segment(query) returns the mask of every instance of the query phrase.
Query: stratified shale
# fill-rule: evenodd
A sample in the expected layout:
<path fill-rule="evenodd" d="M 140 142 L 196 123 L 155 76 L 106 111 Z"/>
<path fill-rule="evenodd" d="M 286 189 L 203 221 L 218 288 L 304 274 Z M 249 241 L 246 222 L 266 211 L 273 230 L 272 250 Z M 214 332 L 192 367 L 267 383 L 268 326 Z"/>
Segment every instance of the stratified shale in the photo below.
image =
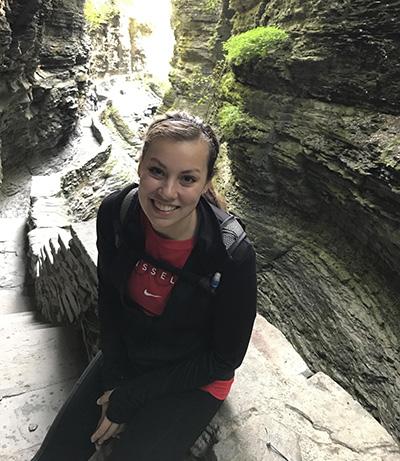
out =
<path fill-rule="evenodd" d="M 88 44 L 84 33 L 83 0 L 70 1 L 66 0 L 0 0 L 0 136 L 1 144 L 0 157 L 4 169 L 22 163 L 34 154 L 50 151 L 67 140 L 74 127 L 77 112 L 87 79 Z"/>
<path fill-rule="evenodd" d="M 397 28 L 400 18 L 400 1 L 378 2 L 348 1 L 329 3 L 317 1 L 283 0 L 269 1 L 235 0 L 218 2 L 223 15 L 219 20 L 237 41 L 235 50 L 226 43 L 227 60 L 223 77 L 213 83 L 217 91 L 218 121 L 221 133 L 228 146 L 228 156 L 221 165 L 221 183 L 233 208 L 242 217 L 257 248 L 259 267 L 259 310 L 290 339 L 312 369 L 321 369 L 340 383 L 395 435 L 400 437 L 400 337 L 400 117 L 400 46 Z M 189 68 L 193 61 L 190 46 L 175 59 L 180 69 Z M 190 43 L 191 33 L 185 31 L 181 41 Z M 209 61 L 217 59 L 211 47 Z M 220 35 L 215 40 L 223 43 L 226 37 Z"/>

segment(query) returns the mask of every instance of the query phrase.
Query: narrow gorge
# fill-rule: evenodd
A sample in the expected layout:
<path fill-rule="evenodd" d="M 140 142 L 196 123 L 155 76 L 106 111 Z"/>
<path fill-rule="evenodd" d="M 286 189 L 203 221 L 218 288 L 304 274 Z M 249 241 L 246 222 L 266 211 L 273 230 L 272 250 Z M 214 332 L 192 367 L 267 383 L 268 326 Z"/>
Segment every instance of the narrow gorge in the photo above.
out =
<path fill-rule="evenodd" d="M 396 26 L 400 16 L 400 3 L 337 2 L 329 5 L 316 1 L 271 1 L 191 2 L 175 1 L 177 9 L 187 12 L 177 23 L 176 67 L 173 72 L 176 106 L 185 106 L 188 94 L 199 94 L 195 87 L 187 91 L 186 86 L 195 72 L 209 77 L 203 88 L 209 104 L 203 112 L 213 115 L 228 146 L 228 154 L 222 168 L 221 186 L 233 208 L 243 220 L 257 247 L 259 270 L 261 312 L 288 337 L 312 369 L 321 369 L 340 383 L 397 437 L 400 417 L 399 342 L 400 313 L 399 270 L 400 234 L 399 41 Z M 221 51 L 224 45 L 228 63 L 221 64 Z M 193 96 L 192 103 L 202 108 L 198 96 Z M 212 2 L 214 15 L 205 11 Z"/>
<path fill-rule="evenodd" d="M 207 119 L 216 127 L 223 143 L 215 186 L 226 197 L 228 208 L 241 218 L 256 249 L 259 287 L 258 312 L 269 322 L 258 321 L 245 379 L 260 379 L 257 360 L 279 329 L 298 353 L 282 359 L 289 372 L 278 384 L 266 373 L 265 384 L 282 388 L 296 375 L 294 387 L 307 392 L 307 378 L 314 379 L 315 392 L 331 394 L 346 407 L 347 397 L 326 378 L 334 380 L 368 411 L 397 442 L 400 437 L 400 38 L 397 28 L 400 18 L 400 0 L 367 2 L 358 0 L 328 3 L 317 0 L 172 0 L 172 24 L 175 42 L 167 90 L 144 71 L 145 53 L 140 47 L 142 37 L 151 32 L 148 27 L 112 9 L 98 24 L 88 24 L 84 16 L 85 0 L 0 0 L 0 218 L 28 217 L 29 288 L 44 319 L 55 324 L 72 324 L 81 327 L 88 357 L 97 350 L 96 287 L 94 221 L 98 205 L 107 193 L 137 179 L 136 170 L 142 135 L 156 111 L 185 108 Z M 295 391 L 288 387 L 290 418 L 272 424 L 273 430 L 287 439 L 293 461 L 327 461 L 374 460 L 396 461 L 400 459 L 399 448 L 377 430 L 379 441 L 368 444 L 368 436 L 351 435 L 348 427 L 332 430 L 316 408 L 312 418 L 296 404 Z M 194 449 L 189 460 L 249 461 L 257 459 L 235 454 L 235 443 L 244 449 L 262 439 L 263 426 L 261 398 L 249 407 L 237 396 L 241 412 L 230 415 L 227 409 Z M 246 427 L 244 434 L 253 434 L 246 442 L 226 435 L 233 427 Z M 293 414 L 311 429 L 313 435 L 303 435 Z M 325 409 L 333 404 L 323 397 L 314 404 Z M 258 455 L 260 460 L 279 460 L 278 455 Z M 218 453 L 218 440 L 229 440 Z"/>

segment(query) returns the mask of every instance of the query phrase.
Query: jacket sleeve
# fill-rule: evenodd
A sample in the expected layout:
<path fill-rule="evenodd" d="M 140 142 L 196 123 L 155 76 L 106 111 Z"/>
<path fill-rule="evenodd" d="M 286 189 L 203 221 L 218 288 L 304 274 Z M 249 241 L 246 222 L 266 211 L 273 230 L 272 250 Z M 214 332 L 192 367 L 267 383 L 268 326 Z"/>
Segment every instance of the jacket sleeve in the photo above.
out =
<path fill-rule="evenodd" d="M 189 359 L 183 361 L 176 365 L 163 368 L 136 378 L 116 388 L 110 398 L 110 402 L 107 412 L 107 416 L 111 421 L 119 423 L 128 421 L 132 416 L 135 409 L 144 404 L 150 399 L 158 398 L 171 393 L 181 392 L 199 388 L 216 380 L 226 380 L 232 377 L 235 369 L 242 363 L 248 346 L 256 314 L 256 296 L 257 292 L 255 254 L 250 244 L 246 242 L 248 246 L 244 259 L 239 263 L 231 263 L 229 268 L 225 270 L 221 278 L 221 283 L 213 302 L 212 339 L 209 350 Z"/>
<path fill-rule="evenodd" d="M 110 269 L 113 256 L 116 251 L 112 217 L 112 202 L 108 196 L 102 203 L 98 211 L 96 224 L 97 234 L 98 264 L 97 262 L 98 286 L 98 308 L 100 324 L 100 346 L 103 356 L 102 372 L 103 386 L 103 390 L 109 390 L 114 388 L 121 383 L 125 379 L 124 372 L 126 369 L 126 351 L 119 333 L 118 316 L 115 310 L 117 308 L 118 292 L 112 285 L 108 276 Z"/>

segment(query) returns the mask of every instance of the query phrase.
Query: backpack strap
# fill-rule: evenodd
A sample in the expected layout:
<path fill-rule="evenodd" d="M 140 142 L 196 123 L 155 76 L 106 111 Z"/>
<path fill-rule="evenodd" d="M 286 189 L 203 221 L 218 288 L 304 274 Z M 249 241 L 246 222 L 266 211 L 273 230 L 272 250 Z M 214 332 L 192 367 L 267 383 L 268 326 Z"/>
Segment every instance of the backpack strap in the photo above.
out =
<path fill-rule="evenodd" d="M 125 220 L 128 210 L 134 196 L 138 189 L 137 185 L 131 189 L 125 196 L 121 204 L 119 212 L 114 219 L 114 223 L 113 225 L 114 229 L 114 233 L 115 243 L 116 248 L 119 248 L 121 244 L 121 235 L 123 224 Z"/>
<path fill-rule="evenodd" d="M 121 225 L 123 225 L 130 205 L 134 196 L 138 190 L 138 187 L 134 187 L 127 193 L 122 202 L 120 209 L 120 214 L 119 218 L 120 218 Z"/>
<path fill-rule="evenodd" d="M 246 237 L 247 236 L 243 225 L 237 217 L 229 213 L 228 213 L 212 204 L 209 204 L 217 217 L 220 225 L 221 234 L 224 245 L 230 257 L 232 257 L 235 251 Z"/>

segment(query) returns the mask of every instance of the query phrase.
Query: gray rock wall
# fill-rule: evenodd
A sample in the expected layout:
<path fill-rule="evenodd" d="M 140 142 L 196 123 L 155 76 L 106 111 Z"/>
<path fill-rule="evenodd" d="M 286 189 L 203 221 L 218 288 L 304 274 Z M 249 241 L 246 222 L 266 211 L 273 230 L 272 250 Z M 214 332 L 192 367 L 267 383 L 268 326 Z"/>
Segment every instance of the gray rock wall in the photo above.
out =
<path fill-rule="evenodd" d="M 48 151 L 66 140 L 73 129 L 77 113 L 87 77 L 88 46 L 84 33 L 83 0 L 36 0 L 27 2 L 20 0 L 1 0 L 0 5 L 0 136 L 2 143 L 2 162 L 5 169 L 21 162 L 33 152 L 38 153 Z"/>
<path fill-rule="evenodd" d="M 399 436 L 400 354 L 400 281 L 398 276 L 400 256 L 400 158 L 399 91 L 400 47 L 395 28 L 400 18 L 400 1 L 388 4 L 357 1 L 331 4 L 318 1 L 280 0 L 269 2 L 253 0 L 232 0 L 224 13 L 232 32 L 236 34 L 258 26 L 278 26 L 289 34 L 288 41 L 270 47 L 267 56 L 244 60 L 240 65 L 232 65 L 219 81 L 219 104 L 224 106 L 219 118 L 222 137 L 228 144 L 228 156 L 223 163 L 221 183 L 231 205 L 247 224 L 247 229 L 257 247 L 259 267 L 260 311 L 284 332 L 313 369 L 321 369 L 334 378 L 363 403 L 366 408 L 394 434 Z"/>
<path fill-rule="evenodd" d="M 195 2 L 188 0 L 172 0 L 173 7 L 172 26 L 174 30 L 175 40 L 174 55 L 172 61 L 172 67 L 169 78 L 173 88 L 164 99 L 165 108 L 193 108 L 196 113 L 207 115 L 213 96 L 212 91 L 215 66 L 222 55 L 221 48 L 221 36 L 229 36 L 229 26 L 223 14 L 227 6 L 220 0 L 202 0 Z"/>
<path fill-rule="evenodd" d="M 129 19 L 116 13 L 109 22 L 100 25 L 99 27 L 88 31 L 91 43 L 91 48 L 90 65 L 91 75 L 100 78 L 106 75 L 119 74 L 129 74 L 132 72 L 131 51 L 131 47 L 128 27 Z"/>

